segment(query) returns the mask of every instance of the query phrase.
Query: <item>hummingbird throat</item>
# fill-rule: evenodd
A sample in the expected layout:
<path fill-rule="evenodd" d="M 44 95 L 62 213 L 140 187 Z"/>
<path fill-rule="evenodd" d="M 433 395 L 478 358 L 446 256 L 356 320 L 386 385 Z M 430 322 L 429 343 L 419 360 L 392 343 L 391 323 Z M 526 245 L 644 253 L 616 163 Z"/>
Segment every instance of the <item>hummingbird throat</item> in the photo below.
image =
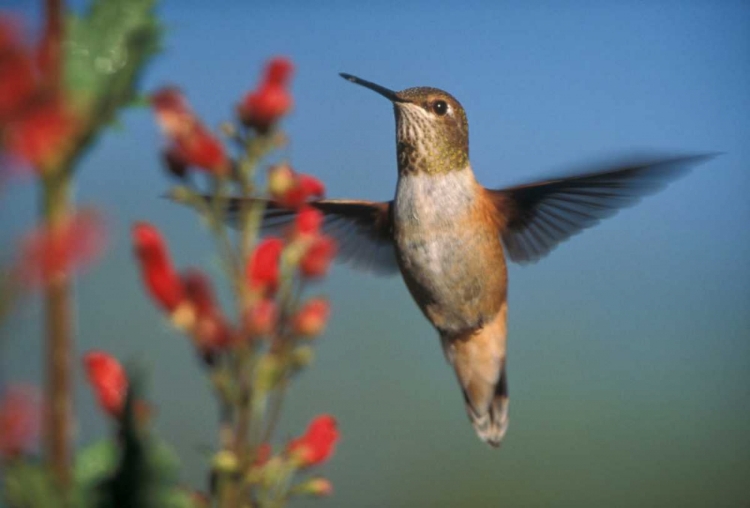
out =
<path fill-rule="evenodd" d="M 450 125 L 436 118 L 418 104 L 398 103 L 394 105 L 396 121 L 397 152 L 398 168 L 400 174 L 418 173 L 441 174 L 460 170 L 468 166 L 468 143 L 466 133 L 458 132 Z"/>

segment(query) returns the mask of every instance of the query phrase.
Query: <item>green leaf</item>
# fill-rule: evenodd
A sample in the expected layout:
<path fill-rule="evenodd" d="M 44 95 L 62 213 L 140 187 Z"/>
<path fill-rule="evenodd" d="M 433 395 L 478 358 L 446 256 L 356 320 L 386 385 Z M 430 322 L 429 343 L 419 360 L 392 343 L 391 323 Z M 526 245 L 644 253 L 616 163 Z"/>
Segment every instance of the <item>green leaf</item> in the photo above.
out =
<path fill-rule="evenodd" d="M 118 448 L 110 441 L 101 441 L 87 447 L 79 452 L 75 461 L 74 476 L 76 482 L 85 484 L 98 482 L 112 474 L 117 465 L 119 453 Z"/>
<path fill-rule="evenodd" d="M 9 507 L 35 507 L 54 508 L 63 506 L 63 502 L 47 469 L 42 465 L 24 459 L 11 462 L 4 467 L 2 484 L 4 499 Z"/>
<path fill-rule="evenodd" d="M 146 65 L 160 48 L 162 29 L 154 13 L 155 0 L 94 0 L 83 15 L 70 15 L 66 29 L 65 62 L 66 87 L 85 124 L 80 145 L 71 158 L 78 157 L 105 127 L 115 121 L 119 111 L 138 99 L 137 82 Z"/>
<path fill-rule="evenodd" d="M 160 508 L 165 506 L 179 508 L 189 506 L 190 496 L 182 495 L 177 483 L 179 468 L 179 462 L 175 453 L 164 443 L 151 435 L 147 420 L 139 420 L 135 410 L 137 401 L 142 400 L 141 393 L 142 376 L 136 370 L 128 369 L 128 378 L 131 380 L 123 412 L 118 422 L 117 442 L 108 446 L 102 445 L 91 450 L 91 460 L 81 463 L 81 478 L 91 478 L 96 483 L 95 495 L 90 497 L 98 508 L 119 507 Z"/>
<path fill-rule="evenodd" d="M 74 478 L 76 489 L 75 493 L 78 506 L 94 506 L 99 503 L 100 486 L 113 475 L 117 467 L 119 458 L 119 449 L 113 441 L 105 440 L 93 444 L 78 452 L 74 466 Z"/>

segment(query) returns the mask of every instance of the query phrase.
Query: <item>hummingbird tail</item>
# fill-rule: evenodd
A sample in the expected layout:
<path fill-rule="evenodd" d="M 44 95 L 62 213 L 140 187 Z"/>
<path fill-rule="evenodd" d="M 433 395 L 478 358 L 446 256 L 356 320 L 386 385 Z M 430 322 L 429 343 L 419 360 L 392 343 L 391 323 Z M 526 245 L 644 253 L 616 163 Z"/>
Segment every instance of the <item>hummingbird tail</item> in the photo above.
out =
<path fill-rule="evenodd" d="M 453 366 L 462 388 L 468 416 L 479 438 L 494 447 L 499 447 L 507 430 L 509 421 L 508 414 L 509 400 L 505 365 L 506 347 L 506 308 L 504 304 L 495 319 L 479 330 L 453 335 L 443 334 L 441 338 L 444 351 L 449 362 Z"/>
<path fill-rule="evenodd" d="M 476 413 L 467 396 L 467 392 L 464 391 L 467 413 L 479 438 L 494 447 L 499 447 L 507 430 L 509 422 L 508 413 L 509 399 L 507 393 L 507 387 L 505 369 L 503 369 L 500 380 L 496 386 L 496 391 L 488 411 L 481 415 Z"/>

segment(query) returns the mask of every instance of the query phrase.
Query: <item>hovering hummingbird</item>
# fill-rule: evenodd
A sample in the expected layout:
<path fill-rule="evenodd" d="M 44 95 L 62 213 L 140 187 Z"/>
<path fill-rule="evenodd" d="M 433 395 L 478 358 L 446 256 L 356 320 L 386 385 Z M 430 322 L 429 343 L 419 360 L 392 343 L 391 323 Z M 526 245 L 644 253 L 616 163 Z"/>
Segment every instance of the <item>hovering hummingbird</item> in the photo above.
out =
<path fill-rule="evenodd" d="M 463 107 L 451 94 L 435 88 L 419 87 L 396 92 L 343 72 L 342 78 L 376 92 L 393 102 L 396 124 L 398 179 L 394 200 L 385 202 L 327 199 L 309 203 L 325 215 L 325 231 L 339 241 L 340 258 L 358 267 L 383 274 L 401 274 L 416 304 L 438 332 L 446 358 L 453 367 L 462 390 L 468 415 L 480 439 L 497 448 L 508 428 L 508 388 L 506 368 L 507 312 L 507 281 L 506 256 L 518 263 L 536 262 L 569 237 L 662 188 L 668 182 L 684 174 L 690 166 L 710 158 L 706 155 L 654 159 L 613 165 L 596 171 L 495 190 L 487 189 L 476 181 L 469 159 L 468 121 Z M 294 213 L 269 202 L 264 219 L 264 227 L 278 227 L 290 221 Z"/>

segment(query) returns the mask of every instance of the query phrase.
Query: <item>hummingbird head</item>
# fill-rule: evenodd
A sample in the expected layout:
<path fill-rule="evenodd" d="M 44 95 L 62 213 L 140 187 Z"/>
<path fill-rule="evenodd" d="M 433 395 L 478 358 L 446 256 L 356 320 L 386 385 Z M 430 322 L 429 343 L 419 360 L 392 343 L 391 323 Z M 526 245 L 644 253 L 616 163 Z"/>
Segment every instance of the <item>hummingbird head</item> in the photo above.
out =
<path fill-rule="evenodd" d="M 397 127 L 397 152 L 399 173 L 420 172 L 437 174 L 464 169 L 468 164 L 468 123 L 464 109 L 456 99 L 446 92 L 435 88 L 418 87 L 396 92 L 376 84 L 342 72 L 341 76 L 349 81 L 370 89 L 386 97 L 393 103 Z"/>

